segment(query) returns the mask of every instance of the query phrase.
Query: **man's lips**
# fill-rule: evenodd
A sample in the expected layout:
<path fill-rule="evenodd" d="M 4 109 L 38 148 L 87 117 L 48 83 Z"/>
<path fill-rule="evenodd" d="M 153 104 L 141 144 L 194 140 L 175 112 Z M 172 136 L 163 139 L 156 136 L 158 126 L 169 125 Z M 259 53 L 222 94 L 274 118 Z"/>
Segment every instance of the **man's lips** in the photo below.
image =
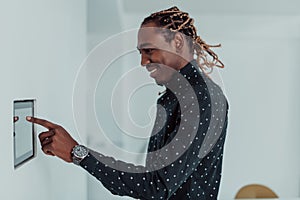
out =
<path fill-rule="evenodd" d="M 154 70 L 155 69 L 157 69 L 157 66 L 153 65 L 149 65 L 145 67 L 147 68 L 146 69 L 150 72 Z"/>
<path fill-rule="evenodd" d="M 148 72 L 152 73 L 156 71 L 158 69 L 156 68 L 153 69 Z"/>
<path fill-rule="evenodd" d="M 158 66 L 155 66 L 151 65 L 153 66 L 148 66 L 146 67 L 149 72 L 150 72 L 150 75 L 153 79 L 155 75 L 155 73 L 158 69 Z"/>

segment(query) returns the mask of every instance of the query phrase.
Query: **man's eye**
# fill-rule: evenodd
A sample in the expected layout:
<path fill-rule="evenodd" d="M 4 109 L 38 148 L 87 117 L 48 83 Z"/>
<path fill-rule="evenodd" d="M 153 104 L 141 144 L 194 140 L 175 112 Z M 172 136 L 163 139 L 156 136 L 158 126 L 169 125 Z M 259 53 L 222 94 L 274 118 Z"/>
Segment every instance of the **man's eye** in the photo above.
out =
<path fill-rule="evenodd" d="M 152 48 L 147 48 L 149 49 L 144 49 L 145 53 L 147 53 L 148 54 L 153 52 L 155 50 Z"/>

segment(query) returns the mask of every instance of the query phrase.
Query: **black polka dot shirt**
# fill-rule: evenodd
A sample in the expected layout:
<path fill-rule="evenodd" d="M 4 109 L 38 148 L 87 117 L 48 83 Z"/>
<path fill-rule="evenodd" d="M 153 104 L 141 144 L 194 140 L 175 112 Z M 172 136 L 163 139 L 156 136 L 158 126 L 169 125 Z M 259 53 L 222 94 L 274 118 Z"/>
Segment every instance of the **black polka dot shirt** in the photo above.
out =
<path fill-rule="evenodd" d="M 228 120 L 228 104 L 226 98 L 218 85 L 200 71 L 194 59 L 193 61 L 180 70 L 178 74 L 173 77 L 171 81 L 166 84 L 166 92 L 157 100 L 157 114 L 154 126 L 148 147 L 148 152 L 145 166 L 138 166 L 120 161 L 91 150 L 88 156 L 81 161 L 80 165 L 103 184 L 112 194 L 123 196 L 130 196 L 137 199 L 157 199 L 180 200 L 190 199 L 195 200 L 213 200 L 217 198 L 221 177 L 223 151 Z"/>

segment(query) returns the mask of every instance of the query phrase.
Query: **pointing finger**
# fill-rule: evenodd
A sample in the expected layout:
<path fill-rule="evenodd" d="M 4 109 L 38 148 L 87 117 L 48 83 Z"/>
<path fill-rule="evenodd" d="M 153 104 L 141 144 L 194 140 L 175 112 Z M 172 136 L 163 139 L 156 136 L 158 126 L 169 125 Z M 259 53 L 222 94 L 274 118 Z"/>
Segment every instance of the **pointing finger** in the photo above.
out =
<path fill-rule="evenodd" d="M 27 115 L 26 120 L 33 123 L 38 124 L 48 129 L 53 129 L 57 127 L 57 125 L 44 119 L 36 118 L 28 116 Z"/>

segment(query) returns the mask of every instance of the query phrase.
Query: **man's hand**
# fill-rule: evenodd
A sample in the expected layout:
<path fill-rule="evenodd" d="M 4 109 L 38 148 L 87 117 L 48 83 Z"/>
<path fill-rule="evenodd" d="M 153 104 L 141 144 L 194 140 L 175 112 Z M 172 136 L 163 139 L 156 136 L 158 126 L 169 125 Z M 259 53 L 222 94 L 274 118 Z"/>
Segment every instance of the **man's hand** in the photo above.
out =
<path fill-rule="evenodd" d="M 43 132 L 39 134 L 39 138 L 42 148 L 42 150 L 45 154 L 59 157 L 60 158 L 67 162 L 72 162 L 72 159 L 71 152 L 74 146 L 78 144 L 70 135 L 64 128 L 59 125 L 53 123 L 43 119 L 36 118 L 30 117 L 26 117 L 27 121 L 37 124 L 38 124 L 48 129 L 48 131 Z"/>

